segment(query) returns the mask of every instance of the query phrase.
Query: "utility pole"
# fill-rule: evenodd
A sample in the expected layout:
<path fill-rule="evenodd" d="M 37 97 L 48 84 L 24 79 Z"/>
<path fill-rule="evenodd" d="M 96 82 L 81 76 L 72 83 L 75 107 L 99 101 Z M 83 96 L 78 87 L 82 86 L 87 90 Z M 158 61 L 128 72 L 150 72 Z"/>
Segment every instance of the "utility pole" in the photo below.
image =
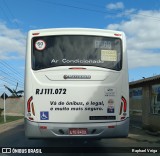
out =
<path fill-rule="evenodd" d="M 5 93 L 5 89 L 4 91 L 4 122 L 6 122 L 6 111 L 5 104 L 6 106 L 5 101 L 6 100 Z"/>

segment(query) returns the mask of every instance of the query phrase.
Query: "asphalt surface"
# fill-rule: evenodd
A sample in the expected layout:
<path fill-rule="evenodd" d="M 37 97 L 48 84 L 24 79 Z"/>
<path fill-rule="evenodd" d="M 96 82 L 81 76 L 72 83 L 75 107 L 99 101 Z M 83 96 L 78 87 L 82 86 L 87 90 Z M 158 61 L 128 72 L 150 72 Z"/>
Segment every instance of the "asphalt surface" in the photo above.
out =
<path fill-rule="evenodd" d="M 142 125 L 140 120 L 136 121 L 131 121 L 130 124 L 130 132 L 128 136 L 128 138 L 139 141 L 148 141 L 154 143 L 160 143 L 160 134 L 159 132 L 157 136 L 157 132 L 156 134 L 142 129 L 141 126 Z M 2 133 L 9 130 L 21 125 L 24 123 L 24 119 L 19 119 L 21 120 L 18 120 L 11 122 L 0 125 L 0 133 Z"/>
<path fill-rule="evenodd" d="M 139 155 L 143 156 L 144 155 L 154 155 L 152 154 L 154 153 L 147 154 L 149 153 L 142 153 L 138 154 L 134 153 L 128 153 L 120 154 L 116 152 L 120 150 L 120 152 L 124 150 L 122 147 L 132 147 L 130 148 L 139 147 L 137 148 L 147 147 L 149 148 L 160 147 L 160 137 L 149 135 L 143 130 L 138 128 L 136 128 L 133 126 L 130 127 L 130 130 L 128 138 L 103 139 L 100 141 L 95 141 L 89 140 L 91 141 L 81 140 L 72 140 L 62 139 L 64 140 L 58 139 L 45 139 L 31 140 L 27 139 L 24 135 L 24 125 L 23 120 L 20 120 L 13 123 L 8 123 L 10 124 L 4 126 L 4 125 L 0 127 L 0 147 L 19 148 L 17 147 L 22 148 L 26 147 L 31 148 L 36 147 L 41 148 L 45 148 L 50 147 L 51 151 L 54 153 L 50 154 L 45 153 L 41 154 L 35 154 L 38 155 L 47 155 L 64 156 L 75 155 L 73 153 L 75 149 L 78 150 L 77 156 L 81 156 L 84 155 L 88 156 L 93 155 L 99 155 L 97 156 L 104 155 L 109 155 L 113 156 L 120 155 L 126 156 Z M 106 151 L 111 149 L 112 153 L 97 153 L 96 150 L 97 146 L 99 148 L 98 149 Z M 18 155 L 14 154 L 0 154 L 5 156 L 11 155 Z M 87 148 L 87 152 L 89 151 L 90 153 L 86 153 L 86 150 L 84 153 L 84 147 Z M 23 154 L 23 155 L 33 155 L 31 154 Z M 57 153 L 53 152 L 54 149 Z M 153 154 L 155 155 L 159 155 L 160 154 Z M 117 147 L 121 147 L 122 148 L 117 148 Z M 112 152 L 115 150 L 115 153 Z M 22 155 L 22 154 L 17 154 L 20 155 Z"/>
<path fill-rule="evenodd" d="M 19 125 L 23 124 L 24 120 L 25 119 L 21 119 L 14 121 L 2 124 L 0 124 L 0 135 L 1 133 L 14 128 Z"/>

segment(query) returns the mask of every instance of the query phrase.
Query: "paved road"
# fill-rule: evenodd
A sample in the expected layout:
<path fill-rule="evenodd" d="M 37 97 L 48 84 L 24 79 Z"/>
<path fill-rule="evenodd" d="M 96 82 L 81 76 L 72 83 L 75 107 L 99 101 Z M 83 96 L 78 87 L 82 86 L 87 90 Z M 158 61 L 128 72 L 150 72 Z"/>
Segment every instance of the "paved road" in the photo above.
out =
<path fill-rule="evenodd" d="M 95 147 L 105 148 L 103 149 L 106 150 L 106 146 L 109 149 L 113 147 L 141 147 L 139 148 L 146 147 L 150 147 L 148 148 L 156 147 L 160 147 L 160 140 L 154 140 L 157 139 L 153 137 L 153 140 L 146 139 L 147 137 L 142 138 L 144 133 L 142 130 L 138 130 L 133 128 L 130 129 L 130 133 L 128 138 L 105 139 L 103 139 L 100 141 L 92 141 L 86 142 L 86 141 L 66 140 L 55 140 L 51 139 L 41 140 L 43 139 L 35 140 L 30 140 L 24 137 L 24 125 L 22 122 L 21 124 L 14 128 L 4 132 L 0 134 L 0 147 L 52 147 L 52 148 L 60 150 L 58 153 L 48 154 L 39 154 L 42 155 L 47 155 L 64 156 L 75 155 L 75 154 L 68 153 L 64 153 L 62 150 L 66 149 L 61 147 L 66 147 L 70 149 L 72 151 L 73 148 L 80 147 L 88 147 L 88 150 L 90 150 L 90 154 L 88 153 L 80 153 L 76 154 L 76 156 L 84 156 L 82 155 L 89 156 L 99 156 L 101 155 L 106 156 L 111 155 L 115 156 L 120 155 L 127 156 L 129 155 L 134 156 L 138 154 L 113 154 L 109 154 L 103 153 L 104 154 L 94 153 L 91 151 L 95 149 Z M 154 155 L 153 154 L 149 154 L 143 153 L 144 154 L 140 154 L 140 156 L 150 155 Z M 7 154 L 2 154 L 5 156 L 7 156 Z M 159 154 L 155 154 L 154 153 L 155 156 Z M 61 151 L 62 153 L 59 152 Z M 32 154 L 27 154 L 30 155 Z"/>

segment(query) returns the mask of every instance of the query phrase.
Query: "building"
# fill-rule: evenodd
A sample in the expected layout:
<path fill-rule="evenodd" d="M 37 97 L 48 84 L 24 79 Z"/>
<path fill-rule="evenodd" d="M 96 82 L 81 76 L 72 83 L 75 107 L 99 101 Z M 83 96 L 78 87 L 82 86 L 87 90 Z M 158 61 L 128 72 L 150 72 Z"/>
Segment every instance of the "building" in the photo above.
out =
<path fill-rule="evenodd" d="M 160 129 L 160 75 L 156 75 L 158 76 L 148 77 L 150 78 L 144 78 L 140 80 L 131 82 L 129 83 L 130 97 L 130 110 L 131 114 L 135 113 L 135 112 L 142 117 L 142 125 L 144 129 L 149 129 L 153 131 L 159 131 Z"/>

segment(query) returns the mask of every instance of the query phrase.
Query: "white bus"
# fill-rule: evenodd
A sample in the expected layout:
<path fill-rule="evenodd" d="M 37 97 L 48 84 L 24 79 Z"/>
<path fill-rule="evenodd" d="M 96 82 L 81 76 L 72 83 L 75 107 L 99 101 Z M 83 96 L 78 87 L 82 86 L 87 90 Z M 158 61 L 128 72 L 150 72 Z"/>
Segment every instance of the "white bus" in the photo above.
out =
<path fill-rule="evenodd" d="M 25 135 L 29 138 L 98 138 L 127 137 L 129 126 L 129 100 L 128 77 L 126 46 L 126 41 L 124 32 L 107 30 L 82 28 L 57 28 L 51 29 L 33 30 L 29 31 L 28 36 L 26 57 L 25 80 Z"/>

